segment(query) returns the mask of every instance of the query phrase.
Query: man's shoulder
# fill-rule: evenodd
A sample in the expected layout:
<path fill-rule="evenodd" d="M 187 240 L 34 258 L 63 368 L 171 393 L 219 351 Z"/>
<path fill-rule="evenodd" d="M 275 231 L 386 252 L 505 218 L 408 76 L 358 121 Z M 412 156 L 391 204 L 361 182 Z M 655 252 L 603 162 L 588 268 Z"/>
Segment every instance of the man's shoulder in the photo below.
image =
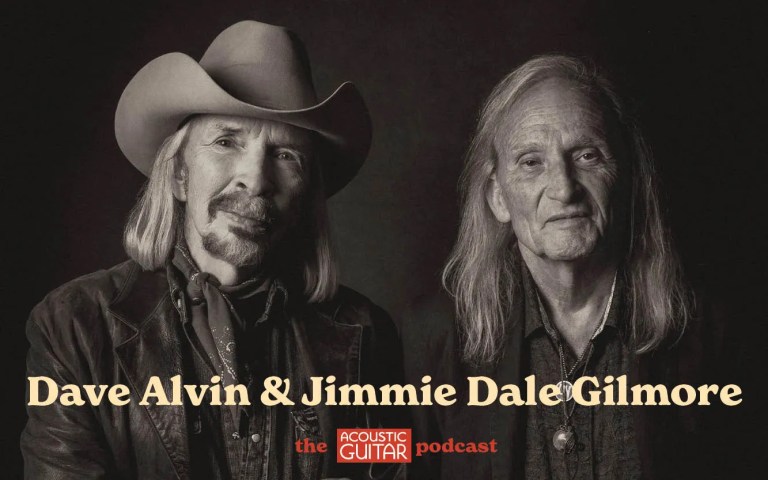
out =
<path fill-rule="evenodd" d="M 420 378 L 425 372 L 431 375 L 444 368 L 451 369 L 458 364 L 458 339 L 453 298 L 445 291 L 441 289 L 417 297 L 410 303 L 403 316 L 401 326 L 401 336 L 405 358 L 406 374 L 412 380 Z"/>
<path fill-rule="evenodd" d="M 141 271 L 141 267 L 134 261 L 128 260 L 112 267 L 87 274 L 72 280 L 56 288 L 49 293 L 33 308 L 31 317 L 38 322 L 52 321 L 53 317 L 58 322 L 86 321 L 95 318 L 124 293 L 134 282 L 136 278 Z"/>
<path fill-rule="evenodd" d="M 464 377 L 466 372 L 460 356 L 460 344 L 455 312 L 454 298 L 442 288 L 417 297 L 411 302 L 402 319 L 401 334 L 403 348 L 405 376 L 408 383 L 417 383 L 425 375 L 432 376 L 433 382 L 454 384 Z"/>
<path fill-rule="evenodd" d="M 404 335 L 419 337 L 441 337 L 452 336 L 456 328 L 454 299 L 442 288 L 433 292 L 416 297 L 410 302 L 403 319 L 403 327 Z"/>
<path fill-rule="evenodd" d="M 315 305 L 315 308 L 322 314 L 327 316 L 337 323 L 348 324 L 352 324 L 375 327 L 381 322 L 391 322 L 387 312 L 363 294 L 344 285 L 340 285 L 335 295 L 329 300 Z"/>

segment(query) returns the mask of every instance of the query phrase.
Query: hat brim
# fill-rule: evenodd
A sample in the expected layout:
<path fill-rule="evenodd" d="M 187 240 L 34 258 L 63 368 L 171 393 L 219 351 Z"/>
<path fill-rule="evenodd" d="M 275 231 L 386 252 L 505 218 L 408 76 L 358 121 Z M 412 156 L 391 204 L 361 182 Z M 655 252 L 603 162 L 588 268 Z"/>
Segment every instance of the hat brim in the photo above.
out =
<path fill-rule="evenodd" d="M 298 110 L 278 110 L 256 106 L 239 100 L 220 87 L 195 60 L 184 54 L 176 52 L 158 57 L 138 72 L 127 86 L 118 103 L 115 119 L 115 131 L 118 144 L 126 157 L 144 175 L 149 176 L 158 149 L 166 137 L 176 131 L 185 118 L 195 114 L 213 114 L 243 116 L 281 122 L 317 132 L 327 141 L 334 154 L 321 159 L 326 195 L 331 196 L 343 187 L 356 175 L 366 158 L 371 142 L 371 120 L 361 94 L 351 82 L 345 82 L 323 101 L 314 106 Z"/>

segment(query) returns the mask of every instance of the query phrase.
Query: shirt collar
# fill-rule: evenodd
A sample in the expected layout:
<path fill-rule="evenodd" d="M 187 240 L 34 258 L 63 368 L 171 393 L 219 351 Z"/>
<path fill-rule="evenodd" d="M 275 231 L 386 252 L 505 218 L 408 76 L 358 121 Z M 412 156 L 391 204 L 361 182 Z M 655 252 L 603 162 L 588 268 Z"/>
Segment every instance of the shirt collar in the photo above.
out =
<path fill-rule="evenodd" d="M 543 305 L 536 285 L 527 266 L 522 266 L 523 287 L 525 306 L 525 313 L 524 336 L 526 339 L 541 329 L 554 339 L 559 339 L 559 334 L 551 322 Z M 604 324 L 595 334 L 595 338 L 607 330 L 613 329 L 620 330 L 621 293 L 620 284 L 621 275 L 616 280 L 617 284 L 615 290 L 612 305 Z"/>

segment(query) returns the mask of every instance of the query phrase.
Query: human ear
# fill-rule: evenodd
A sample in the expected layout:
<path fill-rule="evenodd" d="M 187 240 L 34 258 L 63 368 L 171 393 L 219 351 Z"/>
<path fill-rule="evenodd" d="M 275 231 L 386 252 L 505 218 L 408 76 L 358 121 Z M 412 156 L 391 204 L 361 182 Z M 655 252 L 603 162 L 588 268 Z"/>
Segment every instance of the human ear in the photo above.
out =
<path fill-rule="evenodd" d="M 502 223 L 506 223 L 510 222 L 511 218 L 507 202 L 497 178 L 496 173 L 493 173 L 487 182 L 485 194 L 487 204 L 498 221 Z"/>
<path fill-rule="evenodd" d="M 172 181 L 172 189 L 174 197 L 181 202 L 186 202 L 187 198 L 187 168 L 181 161 L 175 169 Z"/>

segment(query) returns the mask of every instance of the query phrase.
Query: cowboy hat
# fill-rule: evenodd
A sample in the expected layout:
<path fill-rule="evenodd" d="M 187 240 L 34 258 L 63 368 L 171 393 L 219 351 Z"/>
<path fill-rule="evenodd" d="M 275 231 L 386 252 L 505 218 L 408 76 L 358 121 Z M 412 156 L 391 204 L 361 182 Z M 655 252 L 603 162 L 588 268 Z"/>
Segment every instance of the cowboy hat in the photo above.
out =
<path fill-rule="evenodd" d="M 198 62 L 183 53 L 176 52 L 163 55 L 151 61 L 136 74 L 125 89 L 118 103 L 115 118 L 115 133 L 120 148 L 129 161 L 145 175 L 149 176 L 158 149 L 165 138 L 177 130 L 186 118 L 195 114 L 219 114 L 252 117 L 289 124 L 317 132 L 331 148 L 332 154 L 321 159 L 326 195 L 330 196 L 347 184 L 355 175 L 365 160 L 371 142 L 371 123 L 366 106 L 357 88 L 350 82 L 343 83 L 328 98 L 318 103 L 312 80 L 308 58 L 299 39 L 286 29 L 254 21 L 243 21 L 231 26 L 218 35 Z"/>

